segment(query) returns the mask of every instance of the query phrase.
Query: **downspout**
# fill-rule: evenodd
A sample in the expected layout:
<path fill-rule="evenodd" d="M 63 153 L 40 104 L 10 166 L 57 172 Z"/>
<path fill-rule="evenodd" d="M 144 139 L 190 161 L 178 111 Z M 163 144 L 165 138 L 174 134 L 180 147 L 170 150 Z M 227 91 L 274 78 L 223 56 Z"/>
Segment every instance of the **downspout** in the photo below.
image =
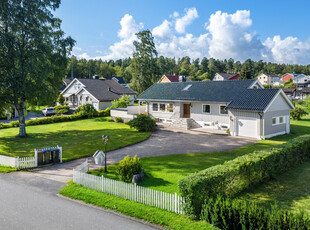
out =
<path fill-rule="evenodd" d="M 263 122 L 262 118 L 264 113 L 262 112 L 258 112 L 258 114 L 260 117 L 260 125 L 259 129 L 260 135 L 259 134 L 260 138 L 260 139 L 264 139 L 262 138 L 263 128 Z"/>

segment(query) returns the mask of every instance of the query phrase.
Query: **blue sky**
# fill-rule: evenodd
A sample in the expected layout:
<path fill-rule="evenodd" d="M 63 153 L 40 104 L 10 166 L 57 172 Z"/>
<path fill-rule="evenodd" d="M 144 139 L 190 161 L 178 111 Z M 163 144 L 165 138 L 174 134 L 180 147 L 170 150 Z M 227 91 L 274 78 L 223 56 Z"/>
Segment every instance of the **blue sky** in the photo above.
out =
<path fill-rule="evenodd" d="M 268 1 L 262 0 L 257 1 L 251 0 L 246 1 L 218 0 L 176 1 L 168 0 L 147 1 L 137 0 L 130 1 L 110 0 L 63 0 L 59 9 L 54 13 L 63 21 L 62 27 L 66 34 L 72 36 L 77 42 L 73 54 L 81 58 L 94 58 L 111 59 L 123 58 L 131 55 L 133 48 L 131 42 L 136 39 L 134 33 L 143 29 L 150 29 L 153 33 L 159 54 L 164 56 L 177 57 L 188 55 L 192 58 L 213 57 L 222 59 L 231 57 L 242 61 L 248 58 L 287 63 L 310 64 L 310 33 L 309 29 L 310 21 L 308 14 L 310 7 L 310 1 L 306 0 L 284 1 Z"/>

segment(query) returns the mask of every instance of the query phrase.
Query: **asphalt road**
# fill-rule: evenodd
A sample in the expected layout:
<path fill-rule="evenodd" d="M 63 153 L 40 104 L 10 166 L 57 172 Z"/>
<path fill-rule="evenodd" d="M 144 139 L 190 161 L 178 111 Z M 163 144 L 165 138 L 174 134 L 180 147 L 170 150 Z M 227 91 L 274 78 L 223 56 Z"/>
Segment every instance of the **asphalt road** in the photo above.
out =
<path fill-rule="evenodd" d="M 65 185 L 60 182 L 50 180 L 27 173 L 11 173 L 9 174 L 0 174 L 0 229 L 13 229 L 29 229 L 33 230 L 40 229 L 50 230 L 72 229 L 76 230 L 81 229 L 132 229 L 139 230 L 156 229 L 155 227 L 138 222 L 132 219 L 107 211 L 62 198 L 57 196 L 58 191 Z"/>

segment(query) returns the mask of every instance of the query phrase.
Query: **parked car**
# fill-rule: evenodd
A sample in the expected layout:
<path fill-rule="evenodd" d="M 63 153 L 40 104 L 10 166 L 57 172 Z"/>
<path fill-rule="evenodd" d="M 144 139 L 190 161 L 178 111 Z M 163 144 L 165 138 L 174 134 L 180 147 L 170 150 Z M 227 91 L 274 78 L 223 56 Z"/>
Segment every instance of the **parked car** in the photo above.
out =
<path fill-rule="evenodd" d="M 53 107 L 48 107 L 44 108 L 41 112 L 42 115 L 46 117 L 46 116 L 50 116 L 55 115 L 55 111 Z"/>

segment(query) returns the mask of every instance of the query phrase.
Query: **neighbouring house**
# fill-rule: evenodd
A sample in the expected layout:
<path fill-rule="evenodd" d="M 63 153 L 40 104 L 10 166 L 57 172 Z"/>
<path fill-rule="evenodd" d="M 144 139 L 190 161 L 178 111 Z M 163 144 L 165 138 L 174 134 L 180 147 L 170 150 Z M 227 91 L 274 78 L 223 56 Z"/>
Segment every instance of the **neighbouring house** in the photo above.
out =
<path fill-rule="evenodd" d="M 290 98 L 291 99 L 296 97 L 298 95 L 296 93 L 297 89 L 295 88 L 283 88 L 284 93 L 289 97 L 287 98 Z"/>
<path fill-rule="evenodd" d="M 217 81 L 232 80 L 238 80 L 240 78 L 240 74 L 238 73 L 231 74 L 229 73 L 216 73 L 213 79 L 213 81 Z"/>
<path fill-rule="evenodd" d="M 176 82 L 186 82 L 191 80 L 188 79 L 184 76 L 180 76 L 173 74 L 175 75 L 163 75 L 159 81 L 157 82 L 160 83 Z"/>
<path fill-rule="evenodd" d="M 259 75 L 258 74 L 257 78 L 259 82 L 263 85 L 274 85 L 275 83 L 280 82 L 280 77 L 278 75 L 272 74 L 267 74 L 263 73 Z"/>
<path fill-rule="evenodd" d="M 103 76 L 102 78 L 110 80 L 113 80 L 122 85 L 125 87 L 129 88 L 129 85 L 126 83 L 125 82 L 123 78 L 123 77 L 108 76 Z"/>
<path fill-rule="evenodd" d="M 135 98 L 136 92 L 128 88 L 127 88 L 113 80 L 93 78 L 94 79 L 80 79 L 74 78 L 61 93 L 63 94 L 66 103 L 71 107 L 76 108 L 82 105 L 88 104 L 92 104 L 96 110 L 103 110 L 111 106 L 111 102 L 114 100 L 118 100 L 122 95 L 129 95 L 132 100 Z"/>
<path fill-rule="evenodd" d="M 294 78 L 293 79 L 293 83 L 299 84 L 298 85 L 299 88 L 299 85 L 302 85 L 306 83 L 310 83 L 310 76 L 304 75 L 305 74 L 300 74 Z"/>
<path fill-rule="evenodd" d="M 146 102 L 146 110 L 148 114 L 161 122 L 171 123 L 171 126 L 184 129 L 199 129 L 228 131 L 233 136 L 240 136 L 261 139 L 268 138 L 283 134 L 290 133 L 290 111 L 294 106 L 285 94 L 282 89 L 266 89 L 256 80 L 218 81 L 184 82 L 160 84 L 155 84 L 139 95 L 138 100 Z"/>
<path fill-rule="evenodd" d="M 284 82 L 289 81 L 290 79 L 294 80 L 292 79 L 298 76 L 298 74 L 294 73 L 287 73 L 283 75 L 282 74 L 281 81 Z"/>

